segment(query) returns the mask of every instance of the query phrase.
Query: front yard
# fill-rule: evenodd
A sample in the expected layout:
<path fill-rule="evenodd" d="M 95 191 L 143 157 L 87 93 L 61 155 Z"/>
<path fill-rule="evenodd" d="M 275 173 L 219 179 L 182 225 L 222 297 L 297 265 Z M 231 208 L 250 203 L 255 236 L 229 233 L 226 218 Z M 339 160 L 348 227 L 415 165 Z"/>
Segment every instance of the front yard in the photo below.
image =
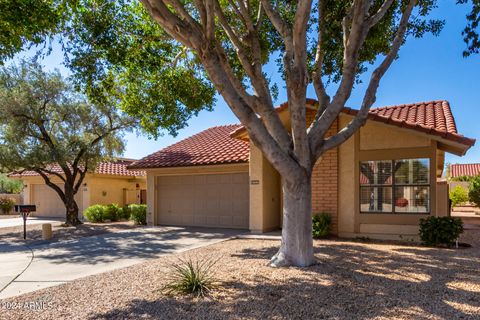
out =
<path fill-rule="evenodd" d="M 232 240 L 114 271 L 85 278 L 63 285 L 49 288 L 0 302 L 0 318 L 13 319 L 244 319 L 429 319 L 478 319 L 480 315 L 480 230 L 467 230 L 461 240 L 473 244 L 471 249 L 439 249 L 378 242 L 365 243 L 336 239 L 315 241 L 315 250 L 318 264 L 308 268 L 272 269 L 265 264 L 275 252 L 279 242 L 272 240 Z M 164 295 L 161 291 L 169 264 L 180 256 L 220 258 L 215 270 L 219 285 L 216 291 L 207 298 L 171 297 Z M 36 303 L 38 308 L 26 307 L 25 303 Z"/>

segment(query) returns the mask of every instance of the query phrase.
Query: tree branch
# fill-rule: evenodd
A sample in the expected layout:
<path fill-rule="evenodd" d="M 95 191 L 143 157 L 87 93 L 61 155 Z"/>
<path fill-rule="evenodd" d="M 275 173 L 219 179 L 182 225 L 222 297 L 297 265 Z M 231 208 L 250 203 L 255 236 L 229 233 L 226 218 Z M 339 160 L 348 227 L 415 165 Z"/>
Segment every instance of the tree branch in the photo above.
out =
<path fill-rule="evenodd" d="M 412 12 L 418 0 L 410 0 L 402 15 L 399 26 L 398 28 L 390 50 L 381 63 L 373 72 L 371 76 L 370 81 L 363 99 L 361 107 L 355 118 L 351 120 L 347 126 L 331 137 L 325 140 L 321 148 L 319 148 L 316 154 L 321 154 L 325 151 L 335 147 L 344 142 L 354 134 L 360 127 L 364 125 L 368 117 L 368 111 L 376 99 L 376 94 L 380 81 L 397 56 L 404 39 L 408 26 L 408 22 Z"/>

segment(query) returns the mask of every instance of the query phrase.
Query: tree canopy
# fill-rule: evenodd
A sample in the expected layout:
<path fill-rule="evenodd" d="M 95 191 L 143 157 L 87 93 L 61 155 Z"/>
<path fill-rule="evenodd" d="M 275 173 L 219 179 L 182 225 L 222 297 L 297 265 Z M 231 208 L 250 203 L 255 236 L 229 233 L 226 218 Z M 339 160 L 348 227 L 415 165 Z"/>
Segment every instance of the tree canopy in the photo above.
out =
<path fill-rule="evenodd" d="M 124 150 L 123 132 L 130 129 L 135 122 L 132 118 L 123 115 L 112 104 L 96 105 L 86 102 L 83 96 L 76 93 L 57 71 L 45 72 L 40 64 L 25 60 L 0 69 L 0 168 L 4 171 L 17 171 L 32 170 L 42 176 L 46 184 L 56 191 L 70 212 L 66 223 L 78 224 L 78 209 L 73 197 L 78 191 L 87 172 L 94 169 L 97 162 L 120 154 Z M 52 180 L 56 179 L 64 184 L 63 188 Z M 59 166 L 60 170 L 54 168 Z"/>

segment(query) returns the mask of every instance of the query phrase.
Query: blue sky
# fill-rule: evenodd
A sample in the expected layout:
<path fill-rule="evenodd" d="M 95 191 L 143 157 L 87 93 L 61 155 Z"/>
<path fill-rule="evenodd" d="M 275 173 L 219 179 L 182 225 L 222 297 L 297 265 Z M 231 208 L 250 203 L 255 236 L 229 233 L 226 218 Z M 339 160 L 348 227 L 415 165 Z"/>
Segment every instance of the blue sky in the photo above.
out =
<path fill-rule="evenodd" d="M 458 131 L 465 136 L 480 139 L 480 111 L 478 110 L 480 102 L 480 55 L 463 58 L 461 53 L 465 47 L 461 36 L 461 32 L 465 25 L 465 16 L 469 9 L 467 6 L 455 5 L 455 1 L 440 0 L 440 7 L 432 13 L 432 17 L 446 19 L 446 24 L 439 37 L 428 35 L 421 39 L 410 38 L 401 49 L 399 59 L 395 61 L 383 79 L 377 94 L 377 100 L 374 106 L 381 106 L 444 99 L 449 101 L 456 121 Z M 140 158 L 209 127 L 217 125 L 238 123 L 238 121 L 220 96 L 213 112 L 202 111 L 199 116 L 191 119 L 188 127 L 180 131 L 176 137 L 166 135 L 155 141 L 144 136 L 138 136 L 134 133 L 126 135 L 127 145 L 125 156 L 131 158 Z M 480 141 L 477 145 L 470 149 L 463 158 L 448 154 L 446 161 L 452 163 L 480 162 Z M 59 68 L 66 76 L 69 72 L 60 65 L 62 58 L 58 48 L 54 47 L 52 55 L 45 58 L 44 63 L 48 69 Z M 347 105 L 356 109 L 361 102 L 366 84 L 364 83 L 356 87 Z M 283 84 L 276 71 L 276 66 L 270 65 L 265 68 L 266 73 L 283 89 Z M 280 103 L 286 100 L 286 93 L 281 91 L 277 102 Z M 309 97 L 315 98 L 313 90 L 309 89 Z"/>

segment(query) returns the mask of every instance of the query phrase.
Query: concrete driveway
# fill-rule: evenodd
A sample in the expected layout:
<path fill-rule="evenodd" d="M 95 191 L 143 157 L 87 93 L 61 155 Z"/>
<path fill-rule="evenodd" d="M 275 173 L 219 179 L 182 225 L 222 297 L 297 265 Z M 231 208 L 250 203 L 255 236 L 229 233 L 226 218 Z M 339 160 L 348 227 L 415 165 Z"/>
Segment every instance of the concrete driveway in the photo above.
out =
<path fill-rule="evenodd" d="M 56 225 L 61 224 L 64 219 L 58 218 L 48 218 L 32 217 L 28 217 L 27 220 L 27 226 L 32 225 L 46 223 L 51 223 L 52 225 Z M 12 227 L 23 226 L 23 218 L 16 216 L 18 217 L 10 218 L 0 219 L 0 228 L 7 228 Z"/>
<path fill-rule="evenodd" d="M 226 229 L 190 228 L 172 227 L 157 227 L 151 228 L 145 227 L 88 237 L 75 240 L 46 244 L 27 247 L 21 244 L 9 243 L 0 241 L 0 299 L 14 296 L 71 281 L 83 277 L 124 267 L 159 257 L 166 254 L 179 252 L 205 246 L 231 238 L 240 234 L 245 231 Z"/>

